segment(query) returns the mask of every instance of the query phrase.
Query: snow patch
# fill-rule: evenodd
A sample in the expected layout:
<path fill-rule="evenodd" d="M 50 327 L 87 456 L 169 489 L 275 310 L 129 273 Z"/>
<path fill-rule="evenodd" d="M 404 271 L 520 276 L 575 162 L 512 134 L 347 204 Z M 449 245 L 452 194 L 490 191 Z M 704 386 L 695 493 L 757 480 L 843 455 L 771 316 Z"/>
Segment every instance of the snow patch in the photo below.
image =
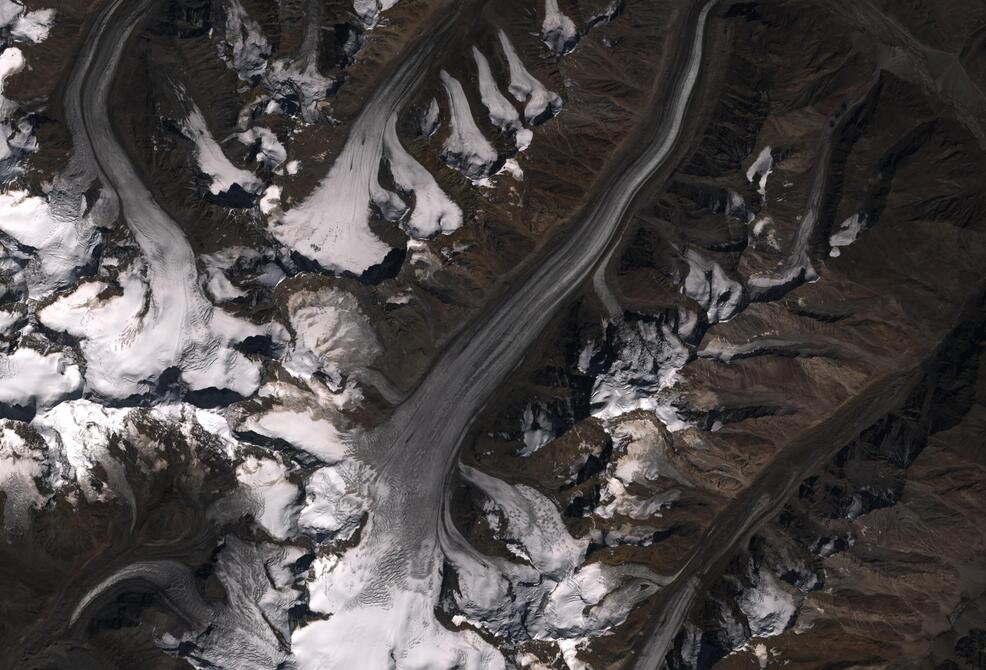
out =
<path fill-rule="evenodd" d="M 263 187 L 262 183 L 249 171 L 237 167 L 231 163 L 209 131 L 204 117 L 199 109 L 193 102 L 189 101 L 183 93 L 178 93 L 189 108 L 188 115 L 181 126 L 184 133 L 195 145 L 199 170 L 211 179 L 209 190 L 214 195 L 229 192 L 235 184 L 248 193 L 257 194 Z"/>
<path fill-rule="evenodd" d="M 683 293 L 694 300 L 707 310 L 708 323 L 717 323 L 731 319 L 742 308 L 743 288 L 740 283 L 728 277 L 718 263 L 706 259 L 694 250 L 690 249 L 685 254 L 689 269 L 681 289 Z"/>
<path fill-rule="evenodd" d="M 488 110 L 490 122 L 504 132 L 513 132 L 518 150 L 525 150 L 530 143 L 532 134 L 529 130 L 524 129 L 516 109 L 501 92 L 493 76 L 488 60 L 474 45 L 471 50 L 477 67 L 479 92 L 483 103 Z"/>
<path fill-rule="evenodd" d="M 450 133 L 443 146 L 442 159 L 450 166 L 462 172 L 464 176 L 476 183 L 491 175 L 498 160 L 497 152 L 482 134 L 476 125 L 465 93 L 460 83 L 442 69 L 440 77 L 447 94 L 451 110 Z"/>
<path fill-rule="evenodd" d="M 508 63 L 510 75 L 509 93 L 520 102 L 526 102 L 524 116 L 528 123 L 536 124 L 556 115 L 561 109 L 562 101 L 559 95 L 546 89 L 543 84 L 531 75 L 524 65 L 505 32 L 501 29 L 498 33 L 499 40 L 503 51 Z"/>
<path fill-rule="evenodd" d="M 236 135 L 240 142 L 246 145 L 257 145 L 258 149 L 256 160 L 269 169 L 274 169 L 286 160 L 287 154 L 286 150 L 274 132 L 264 127 L 253 127 Z"/>
<path fill-rule="evenodd" d="M 27 11 L 22 4 L 9 0 L 0 0 L 0 28 L 8 28 L 12 39 L 19 42 L 39 43 L 48 37 L 55 15 L 55 9 L 43 9 Z"/>
<path fill-rule="evenodd" d="M 758 156 L 748 169 L 746 174 L 747 180 L 751 183 L 756 183 L 760 195 L 765 197 L 767 180 L 773 169 L 774 164 L 771 146 L 768 145 L 762 149 Z"/>
<path fill-rule="evenodd" d="M 377 26 L 381 19 L 380 14 L 396 5 L 399 0 L 353 0 L 353 8 L 365 28 L 369 30 Z"/>
<path fill-rule="evenodd" d="M 348 448 L 345 438 L 331 422 L 324 418 L 315 416 L 310 408 L 306 411 L 283 408 L 276 408 L 249 417 L 240 425 L 240 430 L 250 431 L 266 437 L 280 439 L 328 464 L 337 463 L 345 458 Z"/>
<path fill-rule="evenodd" d="M 462 211 L 441 189 L 432 175 L 405 150 L 401 144 L 396 131 L 396 113 L 389 120 L 384 140 L 384 148 L 395 184 L 404 193 L 414 193 L 414 207 L 409 217 L 401 222 L 402 227 L 415 239 L 427 239 L 439 234 L 446 234 L 461 227 L 463 220 Z"/>
<path fill-rule="evenodd" d="M 541 34 L 543 42 L 558 56 L 564 55 L 572 51 L 578 43 L 579 35 L 574 22 L 560 11 L 557 0 L 545 0 L 545 17 L 542 25 Z"/>
<path fill-rule="evenodd" d="M 253 505 L 253 513 L 256 523 L 275 539 L 284 540 L 292 535 L 295 527 L 298 513 L 297 501 L 299 497 L 299 489 L 288 480 L 288 468 L 283 464 L 272 459 L 249 456 L 237 467 L 236 474 L 237 478 Z"/>
<path fill-rule="evenodd" d="M 830 256 L 835 257 L 839 256 L 842 248 L 850 245 L 857 240 L 860 234 L 866 229 L 867 221 L 865 214 L 856 213 L 849 217 L 840 224 L 839 230 L 830 236 L 829 241 L 831 249 Z"/>
<path fill-rule="evenodd" d="M 591 396 L 592 415 L 605 420 L 638 409 L 654 412 L 671 431 L 686 427 L 660 393 L 674 384 L 678 372 L 688 360 L 688 350 L 668 326 L 644 320 L 620 323 L 615 329 L 612 358 L 600 371 L 594 383 Z M 590 351 L 583 356 L 585 364 L 584 371 L 589 371 L 594 354 Z"/>

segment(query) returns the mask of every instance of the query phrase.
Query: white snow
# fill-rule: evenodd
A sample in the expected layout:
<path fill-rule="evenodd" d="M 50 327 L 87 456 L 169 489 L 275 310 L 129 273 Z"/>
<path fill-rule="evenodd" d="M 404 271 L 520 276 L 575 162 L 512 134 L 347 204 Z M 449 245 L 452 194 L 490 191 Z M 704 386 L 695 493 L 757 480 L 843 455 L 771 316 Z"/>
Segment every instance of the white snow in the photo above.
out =
<path fill-rule="evenodd" d="M 432 175 L 405 150 L 401 144 L 396 131 L 396 113 L 389 120 L 384 140 L 384 150 L 396 185 L 403 193 L 413 193 L 415 197 L 414 206 L 410 216 L 401 222 L 403 228 L 415 239 L 428 239 L 440 233 L 444 235 L 461 227 L 463 220 L 462 211 L 441 189 Z"/>
<path fill-rule="evenodd" d="M 471 630 L 451 631 L 439 623 L 434 614 L 440 592 L 441 574 L 431 571 L 408 574 L 396 583 L 382 583 L 372 586 L 369 593 L 364 594 L 362 589 L 368 578 L 368 566 L 358 551 L 351 549 L 341 557 L 333 555 L 317 558 L 312 567 L 312 575 L 309 585 L 309 609 L 329 617 L 311 622 L 293 632 L 291 642 L 298 670 L 348 670 L 352 668 L 392 668 L 396 670 L 505 670 L 505 662 L 500 653 Z"/>
<path fill-rule="evenodd" d="M 841 247 L 845 247 L 851 245 L 865 229 L 867 223 L 865 215 L 857 213 L 849 217 L 840 224 L 839 230 L 830 236 L 829 243 L 832 248 L 829 254 L 833 257 L 839 256 L 841 252 Z"/>
<path fill-rule="evenodd" d="M 769 176 L 773 169 L 773 159 L 771 146 L 768 145 L 762 149 L 758 156 L 748 169 L 746 175 L 748 181 L 752 183 L 757 182 L 758 191 L 762 196 L 766 196 L 766 184 Z"/>
<path fill-rule="evenodd" d="M 491 123 L 504 132 L 514 132 L 517 146 L 519 150 L 527 149 L 531 140 L 532 132 L 524 128 L 516 109 L 501 92 L 493 76 L 487 58 L 473 45 L 472 52 L 477 68 L 479 92 L 483 103 L 488 110 Z"/>
<path fill-rule="evenodd" d="M 546 116 L 554 116 L 560 111 L 562 103 L 560 96 L 553 92 L 549 91 L 536 79 L 531 75 L 524 65 L 505 32 L 501 29 L 498 33 L 500 43 L 508 62 L 510 77 L 509 92 L 520 102 L 526 102 L 524 113 L 525 119 L 530 123 L 537 123 L 543 121 Z"/>
<path fill-rule="evenodd" d="M 742 302 L 743 288 L 740 283 L 728 277 L 720 265 L 705 258 L 693 249 L 689 249 L 685 255 L 689 270 L 682 287 L 682 293 L 693 299 L 707 310 L 707 319 L 711 324 L 729 320 L 737 313 Z"/>
<path fill-rule="evenodd" d="M 354 10 L 366 29 L 372 29 L 380 22 L 380 14 L 396 5 L 399 0 L 353 0 L 353 6 Z"/>
<path fill-rule="evenodd" d="M 437 131 L 440 122 L 439 118 L 440 110 L 437 100 L 433 97 L 429 103 L 427 108 L 422 114 L 420 121 L 420 131 L 426 137 L 430 137 Z"/>
<path fill-rule="evenodd" d="M 511 485 L 466 466 L 459 466 L 465 479 L 483 490 L 504 515 L 506 528 L 499 531 L 508 541 L 508 548 L 530 564 L 525 565 L 477 555 L 467 550 L 446 551 L 449 560 L 455 567 L 460 588 L 454 599 L 467 621 L 498 636 L 517 636 L 519 627 L 535 639 L 577 642 L 606 632 L 623 621 L 636 603 L 654 593 L 659 578 L 645 569 L 630 565 L 614 567 L 599 563 L 583 564 L 589 540 L 572 538 L 555 505 L 534 489 L 521 485 Z"/>
<path fill-rule="evenodd" d="M 298 292 L 289 297 L 288 306 L 291 326 L 295 334 L 294 341 L 284 360 L 285 369 L 304 378 L 319 372 L 327 377 L 330 387 L 337 389 L 341 387 L 343 374 L 354 367 L 370 364 L 381 351 L 378 339 L 369 320 L 362 312 L 354 295 L 340 289 L 325 288 L 315 291 Z"/>
<path fill-rule="evenodd" d="M 15 310 L 10 310 L 4 309 L 0 311 L 0 336 L 5 336 L 9 334 L 11 329 L 16 325 L 24 318 L 23 314 Z"/>
<path fill-rule="evenodd" d="M 22 406 L 27 406 L 34 402 L 40 409 L 51 406 L 81 388 L 82 379 L 79 367 L 73 358 L 62 352 L 44 354 L 28 347 L 20 347 L 11 354 L 0 355 L 0 403 Z"/>
<path fill-rule="evenodd" d="M 462 174 L 475 183 L 489 177 L 498 159 L 497 152 L 481 133 L 473 118 L 469 103 L 461 84 L 442 69 L 440 77 L 448 97 L 451 112 L 450 125 L 450 133 L 443 146 L 442 157 L 447 164 L 459 170 Z"/>
<path fill-rule="evenodd" d="M 29 444 L 15 429 L 15 422 L 7 420 L 0 420 L 0 489 L 5 495 L 3 506 L 4 527 L 8 530 L 26 528 L 29 522 L 30 509 L 40 509 L 47 501 L 50 496 L 41 494 L 37 481 L 44 480 L 46 472 L 46 460 L 43 452 Z"/>
<path fill-rule="evenodd" d="M 297 487 L 288 480 L 288 469 L 284 464 L 272 459 L 249 456 L 237 467 L 236 474 L 238 480 L 254 506 L 253 512 L 255 521 L 275 539 L 284 540 L 292 535 L 295 527 L 298 513 L 297 503 L 300 493 Z"/>
<path fill-rule="evenodd" d="M 146 421 L 154 422 L 163 426 L 177 427 L 190 446 L 199 449 L 219 447 L 228 458 L 236 453 L 239 444 L 232 437 L 225 420 L 214 412 L 184 404 L 171 404 L 139 409 L 109 408 L 84 399 L 77 399 L 63 402 L 36 416 L 30 425 L 44 438 L 47 464 L 50 469 L 48 484 L 53 490 L 76 485 L 89 502 L 119 498 L 133 506 L 134 498 L 124 468 L 109 448 L 116 438 L 123 438 L 140 449 L 141 463 L 147 472 L 169 456 L 162 441 L 147 438 Z"/>
<path fill-rule="evenodd" d="M 359 486 L 360 477 L 351 463 L 325 467 L 313 473 L 305 487 L 305 504 L 300 513 L 298 524 L 303 531 L 312 535 L 325 537 L 332 540 L 349 540 L 359 527 L 366 509 L 365 493 Z"/>
<path fill-rule="evenodd" d="M 28 289 L 32 297 L 42 297 L 61 287 L 69 284 L 74 278 L 77 269 L 87 264 L 99 241 L 94 218 L 101 213 L 101 207 L 96 207 L 84 217 L 85 199 L 80 197 L 77 216 L 71 219 L 55 216 L 44 197 L 30 195 L 25 191 L 14 191 L 0 193 L 0 229 L 21 244 L 33 248 L 38 256 L 29 271 Z M 101 199 L 97 203 L 107 203 Z"/>
<path fill-rule="evenodd" d="M 345 458 L 348 448 L 345 438 L 329 420 L 314 415 L 312 410 L 296 410 L 278 407 L 249 417 L 240 425 L 240 430 L 252 431 L 263 436 L 280 439 L 328 464 L 335 464 Z"/>
<path fill-rule="evenodd" d="M 566 54 L 573 50 L 577 43 L 579 38 L 578 32 L 573 21 L 561 12 L 557 0 L 545 0 L 545 16 L 541 31 L 542 40 L 555 54 L 560 55 Z"/>
<path fill-rule="evenodd" d="M 0 28 L 8 27 L 13 41 L 37 43 L 46 39 L 50 31 L 55 15 L 55 9 L 43 9 L 28 11 L 20 3 L 9 0 L 0 0 Z"/>
<path fill-rule="evenodd" d="M 518 452 L 518 456 L 529 456 L 551 441 L 555 436 L 551 420 L 545 409 L 540 403 L 532 402 L 525 407 L 521 420 L 522 439 L 526 447 Z"/>
<path fill-rule="evenodd" d="M 227 192 L 236 184 L 249 193 L 258 193 L 263 185 L 252 172 L 237 167 L 231 163 L 209 131 L 206 121 L 198 107 L 192 101 L 185 101 L 189 108 L 188 115 L 181 127 L 186 136 L 195 143 L 196 155 L 200 171 L 211 178 L 210 191 L 213 195 Z M 182 93 L 181 98 L 186 99 Z"/>
<path fill-rule="evenodd" d="M 357 118 L 342 150 L 327 175 L 301 204 L 284 213 L 279 222 L 275 221 L 271 232 L 283 244 L 320 264 L 326 270 L 359 274 L 382 262 L 391 249 L 369 229 L 372 201 L 386 219 L 396 221 L 404 215 L 406 207 L 397 195 L 382 188 L 378 181 L 378 173 L 389 116 L 384 116 L 385 111 L 374 108 Z"/>
<path fill-rule="evenodd" d="M 236 318 L 206 302 L 194 280 L 187 282 L 185 290 L 172 273 L 184 274 L 182 268 L 168 268 L 169 274 L 162 275 L 139 259 L 120 271 L 114 283 L 109 279 L 83 282 L 38 312 L 38 320 L 48 327 L 81 338 L 81 350 L 87 361 L 86 380 L 88 389 L 101 397 L 124 398 L 153 391 L 161 374 L 170 368 L 180 368 L 182 380 L 190 390 L 227 389 L 245 396 L 252 394 L 259 384 L 259 368 L 233 347 L 234 343 L 255 335 L 277 334 L 276 325 L 261 327 Z M 194 274 L 194 265 L 187 270 Z"/>
<path fill-rule="evenodd" d="M 670 430 L 676 430 L 685 427 L 673 410 L 660 396 L 660 391 L 672 387 L 678 372 L 688 359 L 688 350 L 667 325 L 638 320 L 632 323 L 622 323 L 619 327 L 619 353 L 610 366 L 597 377 L 592 390 L 591 401 L 593 415 L 604 420 L 638 409 L 654 412 Z"/>
<path fill-rule="evenodd" d="M 277 167 L 286 160 L 287 155 L 286 150 L 273 131 L 268 128 L 258 126 L 239 133 L 237 137 L 241 143 L 248 145 L 259 144 L 257 156 L 257 161 L 272 169 Z"/>
<path fill-rule="evenodd" d="M 225 0 L 226 15 L 225 36 L 228 50 L 220 46 L 220 54 L 238 74 L 241 78 L 247 81 L 262 74 L 267 66 L 267 61 L 271 54 L 272 50 L 260 26 L 246 11 L 238 0 Z"/>
<path fill-rule="evenodd" d="M 282 188 L 272 184 L 266 188 L 259 201 L 259 206 L 262 213 L 266 215 L 276 214 L 274 216 L 280 216 L 280 199 Z"/>
<path fill-rule="evenodd" d="M 534 568 L 543 574 L 558 579 L 571 572 L 583 561 L 588 544 L 587 540 L 577 540 L 568 533 L 560 514 L 552 502 L 532 488 L 524 485 L 512 485 L 463 464 L 460 468 L 466 480 L 482 489 L 501 509 L 506 519 L 511 536 L 521 543 Z"/>
<path fill-rule="evenodd" d="M 7 77 L 23 70 L 25 61 L 22 51 L 16 47 L 9 47 L 0 52 L 0 137 L 0 179 L 7 181 L 20 172 L 21 168 L 17 163 L 21 156 L 36 151 L 38 147 L 37 141 L 33 134 L 33 124 L 24 114 L 18 114 L 18 103 L 6 98 L 3 93 Z"/>
<path fill-rule="evenodd" d="M 794 597 L 785 590 L 778 579 L 767 570 L 762 570 L 757 574 L 758 580 L 754 587 L 745 591 L 738 600 L 739 607 L 748 620 L 750 628 L 750 632 L 753 637 L 767 637 L 781 634 L 795 616 L 797 609 Z"/>

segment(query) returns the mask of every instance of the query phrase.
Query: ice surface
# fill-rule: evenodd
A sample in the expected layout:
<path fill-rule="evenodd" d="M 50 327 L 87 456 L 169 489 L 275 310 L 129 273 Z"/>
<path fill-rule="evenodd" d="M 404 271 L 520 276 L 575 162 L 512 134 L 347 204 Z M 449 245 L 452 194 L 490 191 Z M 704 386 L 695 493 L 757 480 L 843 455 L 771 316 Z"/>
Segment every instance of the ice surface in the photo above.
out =
<path fill-rule="evenodd" d="M 583 561 L 588 544 L 588 540 L 577 540 L 569 534 L 557 509 L 552 502 L 533 489 L 523 485 L 514 486 L 467 466 L 460 466 L 466 479 L 480 488 L 499 506 L 505 515 L 511 536 L 521 543 L 534 568 L 545 575 L 558 579 L 571 572 Z"/>
<path fill-rule="evenodd" d="M 756 637 L 767 637 L 781 634 L 793 619 L 797 609 L 794 597 L 785 590 L 778 579 L 769 570 L 760 570 L 757 574 L 758 580 L 752 589 L 745 590 L 738 602 L 741 610 L 748 620 L 751 636 Z"/>
<path fill-rule="evenodd" d="M 524 113 L 525 119 L 530 123 L 538 123 L 556 114 L 561 110 L 562 100 L 556 93 L 549 91 L 536 79 L 527 70 L 505 32 L 501 29 L 498 33 L 500 43 L 508 62 L 510 77 L 509 92 L 520 102 L 526 102 Z"/>
<path fill-rule="evenodd" d="M 529 566 L 478 555 L 474 551 L 446 548 L 447 557 L 455 568 L 459 587 L 454 600 L 467 621 L 497 636 L 523 640 L 528 638 L 557 641 L 565 647 L 606 632 L 623 621 L 638 602 L 654 593 L 658 584 L 655 576 L 639 566 L 627 565 L 615 567 L 597 563 L 583 564 L 588 541 L 571 537 L 554 503 L 535 490 L 522 485 L 511 485 L 467 466 L 460 466 L 465 479 L 482 490 L 501 511 L 506 521 L 506 528 L 498 530 L 514 553 L 528 561 Z"/>
<path fill-rule="evenodd" d="M 366 29 L 373 29 L 380 21 L 380 14 L 396 5 L 399 0 L 353 0 L 353 8 Z"/>
<path fill-rule="evenodd" d="M 841 248 L 852 244 L 866 228 L 867 221 L 865 215 L 857 213 L 852 215 L 842 222 L 838 230 L 830 236 L 829 242 L 831 249 L 830 254 L 833 258 L 839 256 L 841 252 Z"/>
<path fill-rule="evenodd" d="M 38 482 L 46 478 L 47 467 L 45 453 L 35 445 L 31 445 L 16 431 L 16 422 L 0 419 L 0 489 L 5 495 L 3 506 L 4 527 L 7 531 L 27 528 L 29 521 L 30 510 L 42 508 L 51 495 L 44 495 L 39 491 Z"/>
<path fill-rule="evenodd" d="M 441 574 L 427 570 L 408 575 L 398 583 L 372 585 L 369 573 L 371 567 L 358 551 L 351 549 L 341 557 L 332 555 L 315 560 L 309 585 L 309 607 L 315 612 L 329 617 L 313 621 L 295 630 L 291 639 L 298 670 L 347 670 L 358 667 L 403 670 L 503 670 L 506 664 L 500 653 L 472 631 L 451 631 L 439 623 L 434 614 L 440 592 Z M 435 565 L 439 558 L 421 556 L 420 565 Z M 368 594 L 363 588 L 368 585 L 372 587 Z"/>
<path fill-rule="evenodd" d="M 220 49 L 220 55 L 224 57 L 242 79 L 249 81 L 261 75 L 267 67 L 267 61 L 273 51 L 260 26 L 246 11 L 239 0 L 225 0 L 226 16 L 225 34 L 228 50 Z"/>
<path fill-rule="evenodd" d="M 486 57 L 474 46 L 472 50 L 473 57 L 477 67 L 479 90 L 482 102 L 488 110 L 491 123 L 504 132 L 514 132 L 516 136 L 516 143 L 519 150 L 523 150 L 530 144 L 531 132 L 523 128 L 519 115 L 516 109 L 501 92 L 494 78 Z"/>
<path fill-rule="evenodd" d="M 211 178 L 210 191 L 213 195 L 227 192 L 237 183 L 244 191 L 255 194 L 259 192 L 263 185 L 252 172 L 237 167 L 231 163 L 209 131 L 204 116 L 194 103 L 187 101 L 188 115 L 181 127 L 185 135 L 195 143 L 196 155 L 200 171 Z"/>
<path fill-rule="evenodd" d="M 190 390 L 226 389 L 247 397 L 255 391 L 259 382 L 259 371 L 256 365 L 233 347 L 234 343 L 252 336 L 271 335 L 273 326 L 261 327 L 236 318 L 206 302 L 193 277 L 175 279 L 174 272 L 182 274 L 182 268 L 167 267 L 168 274 L 161 275 L 139 259 L 121 270 L 115 280 L 93 280 L 82 283 L 38 312 L 38 320 L 53 330 L 65 332 L 81 340 L 80 348 L 87 361 L 86 387 L 96 395 L 108 398 L 125 398 L 153 391 L 162 373 L 171 368 L 181 369 L 180 379 Z M 194 265 L 187 270 L 195 274 Z"/>
<path fill-rule="evenodd" d="M 16 47 L 9 47 L 0 52 L 0 133 L 3 137 L 0 141 L 0 181 L 7 182 L 20 172 L 19 160 L 25 155 L 36 151 L 38 146 L 33 133 L 33 126 L 30 120 L 19 111 L 17 103 L 4 97 L 4 88 L 8 77 L 23 70 L 26 64 L 22 51 Z"/>
<path fill-rule="evenodd" d="M 46 39 L 50 31 L 55 15 L 55 10 L 49 9 L 26 10 L 22 4 L 9 0 L 0 0 L 0 28 L 8 28 L 12 39 L 19 42 L 37 43 Z"/>
<path fill-rule="evenodd" d="M 124 466 L 119 462 L 111 446 L 121 438 L 138 449 L 138 465 L 147 474 L 170 457 L 163 441 L 148 438 L 148 424 L 177 430 L 192 449 L 215 449 L 230 459 L 239 452 L 239 445 L 231 435 L 226 420 L 214 412 L 185 404 L 168 404 L 147 408 L 111 408 L 82 398 L 62 402 L 48 410 L 37 414 L 29 426 L 43 438 L 46 463 L 46 483 L 51 491 L 76 486 L 89 502 L 119 499 L 133 506 L 133 496 Z"/>
<path fill-rule="evenodd" d="M 353 295 L 340 289 L 325 288 L 315 291 L 298 292 L 289 297 L 288 306 L 291 326 L 295 334 L 294 340 L 284 360 L 285 367 L 291 372 L 302 377 L 308 377 L 318 372 L 326 377 L 330 386 L 336 389 L 342 387 L 343 375 L 354 367 L 370 364 L 380 352 L 379 341 L 368 318 L 364 315 Z"/>
<path fill-rule="evenodd" d="M 402 226 L 414 239 L 426 239 L 453 231 L 461 227 L 463 220 L 462 211 L 441 189 L 433 176 L 404 149 L 396 134 L 396 113 L 389 121 L 384 140 L 384 148 L 395 184 L 403 193 L 413 193 L 415 198 L 411 215 L 402 221 Z"/>
<path fill-rule="evenodd" d="M 439 117 L 440 113 L 440 109 L 436 98 L 432 98 L 429 103 L 427 109 L 424 110 L 420 118 L 420 133 L 426 137 L 431 137 L 438 129 L 440 121 Z"/>
<path fill-rule="evenodd" d="M 671 429 L 678 429 L 684 426 L 673 411 L 660 396 L 660 391 L 672 387 L 678 371 L 688 359 L 688 350 L 668 326 L 644 320 L 637 320 L 632 322 L 622 322 L 617 329 L 614 358 L 596 378 L 592 389 L 591 404 L 593 415 L 603 419 L 610 419 L 636 409 L 641 409 L 653 412 Z"/>
<path fill-rule="evenodd" d="M 682 286 L 682 292 L 706 309 L 709 323 L 716 323 L 729 320 L 737 313 L 742 304 L 743 288 L 740 283 L 728 277 L 717 262 L 709 261 L 694 250 L 689 249 L 684 256 L 690 268 Z"/>
<path fill-rule="evenodd" d="M 10 354 L 0 355 L 0 403 L 25 407 L 33 404 L 40 408 L 45 408 L 80 390 L 82 383 L 82 379 L 79 367 L 74 358 L 63 353 L 42 353 L 28 347 L 22 346 Z"/>
<path fill-rule="evenodd" d="M 373 110 L 357 119 L 342 150 L 327 175 L 301 204 L 287 211 L 272 227 L 271 232 L 284 245 L 319 263 L 325 269 L 337 272 L 348 272 L 358 275 L 383 261 L 391 249 L 369 229 L 372 201 L 386 218 L 398 220 L 407 208 L 396 195 L 379 186 L 378 171 L 389 117 Z"/>
<path fill-rule="evenodd" d="M 334 464 L 344 459 L 349 448 L 345 439 L 332 422 L 324 418 L 315 416 L 313 410 L 296 410 L 285 408 L 275 408 L 249 417 L 240 425 L 240 430 L 250 431 L 268 437 L 280 439 L 328 464 Z"/>
<path fill-rule="evenodd" d="M 538 403 L 530 403 L 525 407 L 521 420 L 522 437 L 525 447 L 517 455 L 524 456 L 531 455 L 556 437 L 553 423 L 550 416 L 542 405 Z"/>
<path fill-rule="evenodd" d="M 360 474 L 354 470 L 355 466 L 350 463 L 324 467 L 314 472 L 307 483 L 305 490 L 305 503 L 299 518 L 299 527 L 308 534 L 333 540 L 349 540 L 359 527 L 366 510 L 365 494 L 360 485 Z"/>
<path fill-rule="evenodd" d="M 249 456 L 237 467 L 236 475 L 239 482 L 253 504 L 255 522 L 276 539 L 283 540 L 293 535 L 297 520 L 300 493 L 296 485 L 288 480 L 288 470 L 285 465 L 273 459 Z"/>
<path fill-rule="evenodd" d="M 440 77 L 447 94 L 451 111 L 450 126 L 450 133 L 443 146 L 442 157 L 446 163 L 462 172 L 466 177 L 474 182 L 478 182 L 491 175 L 498 160 L 498 153 L 482 134 L 474 121 L 468 100 L 460 83 L 442 69 Z"/>
<path fill-rule="evenodd" d="M 561 12 L 557 0 L 545 0 L 545 17 L 542 24 L 541 35 L 544 42 L 556 55 L 565 55 L 574 49 L 579 39 L 578 31 L 573 21 Z"/>
<path fill-rule="evenodd" d="M 247 145 L 258 144 L 257 160 L 270 169 L 275 168 L 285 161 L 287 156 L 286 150 L 273 131 L 268 128 L 257 126 L 242 132 L 237 135 L 240 142 Z"/>
<path fill-rule="evenodd" d="M 766 196 L 766 185 L 768 178 L 772 171 L 773 167 L 773 159 L 771 146 L 768 145 L 762 149 L 758 156 L 748 169 L 746 175 L 748 181 L 752 183 L 756 182 L 760 196 Z"/>
<path fill-rule="evenodd" d="M 94 219 L 102 213 L 102 207 L 98 206 L 84 216 L 85 200 L 79 197 L 77 217 L 56 216 L 45 198 L 17 190 L 0 193 L 0 229 L 21 244 L 33 248 L 36 258 L 29 268 L 28 289 L 32 297 L 43 297 L 57 289 L 68 285 L 75 279 L 78 270 L 89 262 L 99 240 Z M 101 199 L 96 203 L 106 203 Z"/>

